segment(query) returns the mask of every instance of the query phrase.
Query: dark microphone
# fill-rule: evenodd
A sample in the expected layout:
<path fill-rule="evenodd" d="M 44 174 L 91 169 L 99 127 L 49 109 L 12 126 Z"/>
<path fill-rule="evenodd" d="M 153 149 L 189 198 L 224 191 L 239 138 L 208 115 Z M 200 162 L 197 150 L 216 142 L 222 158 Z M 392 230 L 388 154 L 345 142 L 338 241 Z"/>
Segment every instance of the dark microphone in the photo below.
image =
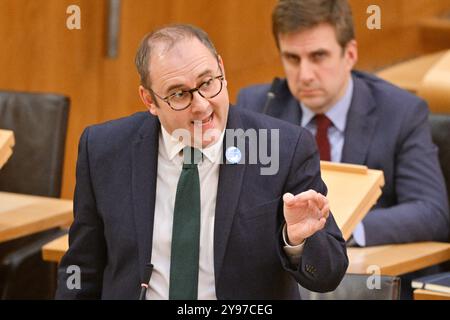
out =
<path fill-rule="evenodd" d="M 263 114 L 267 114 L 267 112 L 272 101 L 276 96 L 275 94 L 276 90 L 281 82 L 281 79 L 277 77 L 275 77 L 271 85 L 270 89 L 267 94 L 267 98 L 262 112 Z"/>
<path fill-rule="evenodd" d="M 146 294 L 149 284 L 153 269 L 153 264 L 149 263 L 147 264 L 146 265 L 144 275 L 144 279 L 142 283 L 141 284 L 141 290 L 139 298 L 139 300 L 145 300 Z"/>

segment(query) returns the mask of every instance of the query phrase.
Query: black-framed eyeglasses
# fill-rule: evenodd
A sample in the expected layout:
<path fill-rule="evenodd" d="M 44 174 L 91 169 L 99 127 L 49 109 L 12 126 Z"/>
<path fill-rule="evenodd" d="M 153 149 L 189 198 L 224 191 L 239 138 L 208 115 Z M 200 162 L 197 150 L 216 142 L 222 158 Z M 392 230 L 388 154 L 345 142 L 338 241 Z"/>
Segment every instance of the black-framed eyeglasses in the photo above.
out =
<path fill-rule="evenodd" d="M 165 97 L 162 97 L 157 94 L 151 89 L 149 89 L 154 95 L 168 104 L 170 108 L 176 111 L 181 111 L 187 108 L 191 105 L 193 98 L 193 93 L 198 92 L 200 96 L 206 99 L 211 99 L 217 96 L 221 91 L 223 87 L 224 76 L 219 74 L 219 76 L 213 77 L 202 83 L 198 87 L 188 90 L 178 90 Z"/>

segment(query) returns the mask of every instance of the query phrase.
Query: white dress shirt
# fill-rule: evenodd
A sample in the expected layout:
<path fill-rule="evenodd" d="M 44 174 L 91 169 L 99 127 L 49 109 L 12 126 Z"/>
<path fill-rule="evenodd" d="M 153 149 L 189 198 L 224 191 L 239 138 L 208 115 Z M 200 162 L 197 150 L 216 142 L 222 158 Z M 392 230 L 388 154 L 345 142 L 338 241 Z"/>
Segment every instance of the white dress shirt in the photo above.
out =
<path fill-rule="evenodd" d="M 353 94 L 353 80 L 350 76 L 350 79 L 343 97 L 327 112 L 325 114 L 330 120 L 332 124 L 328 130 L 328 136 L 331 150 L 331 162 L 341 162 L 342 156 L 342 151 L 345 140 L 345 131 L 348 111 L 350 107 Z M 315 137 L 317 129 L 314 121 L 312 121 L 315 115 L 315 113 L 301 103 L 300 106 L 302 110 L 302 115 L 301 126 L 307 128 Z"/>
<path fill-rule="evenodd" d="M 183 159 L 181 151 L 186 146 L 170 135 L 161 125 L 161 133 L 159 138 L 157 180 L 151 262 L 154 266 L 146 296 L 146 299 L 166 300 L 169 296 L 170 262 L 173 215 L 178 180 L 182 169 Z M 223 155 L 223 142 L 224 130 L 217 143 L 202 149 L 203 161 L 198 166 L 200 182 L 201 213 L 199 263 L 198 286 L 198 300 L 204 300 L 217 299 L 215 289 L 214 260 L 214 229 L 215 211 L 220 165 Z M 303 244 L 296 246 L 291 246 L 287 244 L 286 228 L 284 228 L 283 238 L 285 242 L 284 250 L 289 257 L 292 263 L 298 263 L 303 249 Z"/>
<path fill-rule="evenodd" d="M 158 165 L 154 219 L 154 224 L 151 261 L 154 267 L 146 299 L 168 299 L 169 294 L 170 262 L 173 215 L 177 185 L 182 168 L 183 159 L 181 151 L 186 146 L 170 135 L 161 125 L 161 133 L 159 138 L 158 159 Z M 223 153 L 222 147 L 224 131 L 216 144 L 202 149 L 204 156 L 202 162 L 198 164 L 200 183 L 201 214 L 198 289 L 198 299 L 216 299 L 214 269 L 214 254 L 213 250 L 215 210 L 219 172 L 219 168 Z"/>

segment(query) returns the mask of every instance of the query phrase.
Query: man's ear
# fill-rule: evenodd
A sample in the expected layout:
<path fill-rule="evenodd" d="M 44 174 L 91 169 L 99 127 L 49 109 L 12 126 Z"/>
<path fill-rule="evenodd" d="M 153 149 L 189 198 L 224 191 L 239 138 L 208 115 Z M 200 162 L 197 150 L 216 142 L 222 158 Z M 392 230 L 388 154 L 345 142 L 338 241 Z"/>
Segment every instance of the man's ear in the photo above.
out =
<path fill-rule="evenodd" d="M 345 58 L 347 61 L 349 69 L 351 70 L 357 62 L 358 58 L 358 49 L 356 40 L 353 40 L 349 41 L 346 47 L 345 54 Z"/>
<path fill-rule="evenodd" d="M 219 54 L 218 56 L 218 60 L 220 68 L 221 68 L 222 74 L 224 77 L 224 81 L 223 81 L 224 83 L 226 87 L 227 85 L 227 84 L 225 72 L 224 64 L 221 56 Z"/>
<path fill-rule="evenodd" d="M 141 85 L 139 87 L 139 95 L 142 101 L 147 108 L 150 113 L 156 116 L 157 116 L 157 113 L 158 109 L 156 106 L 155 102 L 152 97 L 148 90 Z"/>

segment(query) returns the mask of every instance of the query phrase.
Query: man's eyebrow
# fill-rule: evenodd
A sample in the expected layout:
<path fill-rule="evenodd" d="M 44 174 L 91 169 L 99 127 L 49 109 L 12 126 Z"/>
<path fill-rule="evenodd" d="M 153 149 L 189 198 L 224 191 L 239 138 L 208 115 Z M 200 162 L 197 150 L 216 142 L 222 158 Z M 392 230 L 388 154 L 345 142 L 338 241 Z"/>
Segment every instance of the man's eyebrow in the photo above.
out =
<path fill-rule="evenodd" d="M 299 57 L 297 58 L 301 57 L 297 54 L 287 51 L 282 51 L 282 55 L 286 57 Z"/>
<path fill-rule="evenodd" d="M 174 84 L 170 86 L 169 86 L 166 91 L 167 92 L 173 91 L 175 89 L 179 89 L 184 87 L 184 84 Z"/>
<path fill-rule="evenodd" d="M 319 48 L 319 49 L 314 50 L 309 53 L 308 55 L 312 56 L 310 55 L 320 54 L 318 53 L 322 54 L 326 54 L 330 52 L 328 49 L 323 48 Z"/>
<path fill-rule="evenodd" d="M 175 89 L 180 89 L 187 86 L 184 85 L 184 84 L 177 83 L 179 84 L 174 84 L 168 87 L 169 88 L 165 91 L 168 92 L 169 92 Z M 197 76 L 197 79 L 199 79 L 207 75 L 213 74 L 213 71 L 209 69 L 207 69 L 201 73 Z"/>
<path fill-rule="evenodd" d="M 331 51 L 325 48 L 320 48 L 315 50 L 314 50 L 307 53 L 309 55 L 307 56 L 312 56 L 316 54 L 327 54 Z M 301 57 L 297 54 L 292 52 L 286 51 L 282 51 L 282 56 L 287 57 L 292 57 L 299 58 Z"/>
<path fill-rule="evenodd" d="M 197 79 L 201 78 L 207 75 L 213 74 L 213 71 L 209 69 L 206 69 L 206 70 L 202 72 L 202 73 L 198 75 Z"/>
<path fill-rule="evenodd" d="M 296 64 L 301 62 L 301 56 L 298 54 L 292 52 L 286 51 L 281 53 L 283 58 L 289 60 L 287 61 L 291 61 L 291 63 L 295 63 Z"/>

